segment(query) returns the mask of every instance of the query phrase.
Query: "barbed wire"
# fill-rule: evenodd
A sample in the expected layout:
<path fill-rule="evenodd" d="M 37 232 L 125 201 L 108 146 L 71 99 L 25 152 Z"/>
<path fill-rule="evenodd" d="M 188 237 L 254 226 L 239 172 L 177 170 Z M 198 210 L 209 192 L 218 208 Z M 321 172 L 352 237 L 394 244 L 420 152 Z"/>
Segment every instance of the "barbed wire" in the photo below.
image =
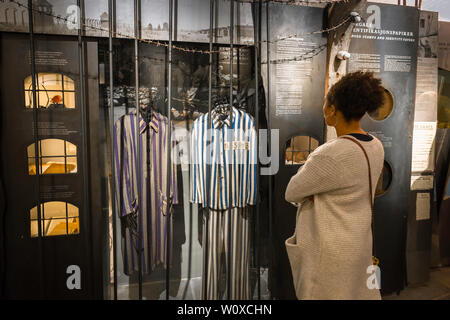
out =
<path fill-rule="evenodd" d="M 157 40 L 145 39 L 134 37 L 117 31 L 113 31 L 113 37 L 118 38 L 123 38 L 133 40 L 137 40 L 140 42 L 146 43 L 153 44 L 159 47 L 169 47 L 169 44 Z M 197 53 L 204 54 L 217 53 L 220 51 L 206 51 L 197 49 L 193 49 L 180 47 L 176 45 L 172 45 L 173 49 L 189 53 Z M 74 21 L 64 17 L 59 16 L 46 12 L 37 9 L 31 8 L 31 10 L 39 14 L 49 16 L 62 21 L 66 23 L 73 23 Z M 89 29 L 102 32 L 109 33 L 109 28 L 104 28 L 93 26 L 83 22 L 80 22 L 79 24 L 81 28 L 84 28 L 84 30 Z M 21 3 L 15 0 L 10 1 L 16 4 L 20 7 L 30 10 L 28 6 Z"/>
<path fill-rule="evenodd" d="M 344 2 L 344 3 L 350 1 L 348 0 L 264 0 L 261 2 L 266 3 L 276 3 L 290 5 L 297 5 L 302 6 L 310 4 L 324 4 Z M 235 2 L 244 3 L 254 3 L 254 1 L 252 0 L 235 0 Z M 229 1 L 231 0 L 226 0 Z"/>
<path fill-rule="evenodd" d="M 303 37 L 309 35 L 325 33 L 330 32 L 339 28 L 346 23 L 350 21 L 354 17 L 350 16 L 335 26 L 328 28 L 311 32 L 288 35 L 281 38 L 270 41 L 266 40 L 262 40 L 261 43 L 265 43 L 274 44 L 280 41 L 293 38 Z M 169 47 L 168 43 L 157 40 L 138 38 L 121 32 L 113 31 L 113 38 L 121 38 L 133 40 L 137 40 L 140 42 L 155 45 L 158 47 Z M 301 3 L 305 4 L 312 3 L 329 3 L 346 2 L 349 0 L 306 0 L 302 1 L 288 0 L 283 1 L 281 0 L 264 0 L 264 2 L 268 2 L 288 4 L 297 4 Z M 11 0 L 11 2 L 28 10 L 31 10 L 39 14 L 45 15 L 64 22 L 67 23 L 74 23 L 74 21 L 66 17 L 59 16 L 33 8 L 29 8 L 28 6 L 21 3 L 16 0 Z M 172 49 L 183 52 L 209 55 L 210 54 L 220 53 L 220 50 L 203 50 L 192 48 L 187 48 L 172 44 Z M 92 30 L 104 33 L 109 33 L 109 28 L 96 27 L 81 21 L 78 25 L 85 30 L 83 31 Z M 245 43 L 243 44 L 234 44 L 240 49 L 251 48 L 255 43 Z M 234 0 L 239 2 L 252 3 L 251 1 Z"/>
<path fill-rule="evenodd" d="M 327 44 L 323 44 L 321 45 L 316 47 L 305 53 L 301 55 L 290 58 L 284 58 L 272 60 L 269 60 L 270 64 L 277 64 L 294 61 L 302 61 L 310 59 L 318 55 L 322 52 L 327 48 Z M 267 61 L 262 61 L 261 64 L 267 64 Z"/>
<path fill-rule="evenodd" d="M 349 16 L 341 22 L 335 26 L 326 29 L 310 32 L 296 34 L 285 36 L 282 37 L 275 40 L 270 41 L 264 40 L 260 42 L 265 43 L 267 43 L 274 44 L 280 41 L 281 41 L 293 38 L 298 38 L 303 37 L 309 35 L 325 33 L 338 29 L 349 21 L 353 19 L 353 17 Z"/>

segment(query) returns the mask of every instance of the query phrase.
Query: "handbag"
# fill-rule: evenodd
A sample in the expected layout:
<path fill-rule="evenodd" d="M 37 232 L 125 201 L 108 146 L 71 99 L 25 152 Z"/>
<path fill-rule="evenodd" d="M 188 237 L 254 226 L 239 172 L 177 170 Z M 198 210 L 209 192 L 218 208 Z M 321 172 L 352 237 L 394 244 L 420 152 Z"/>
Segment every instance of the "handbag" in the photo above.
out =
<path fill-rule="evenodd" d="M 298 299 L 300 295 L 300 289 L 301 285 L 300 283 L 301 279 L 300 273 L 301 269 L 300 264 L 302 260 L 302 256 L 304 253 L 299 244 L 297 244 L 297 230 L 299 223 L 300 212 L 306 209 L 305 206 L 308 205 L 308 199 L 304 199 L 301 203 L 291 203 L 297 207 L 296 221 L 296 225 L 294 233 L 292 236 L 285 240 L 285 245 L 288 258 L 290 264 L 293 281 L 294 287 Z"/>
<path fill-rule="evenodd" d="M 379 260 L 376 256 L 375 244 L 374 229 L 374 208 L 372 188 L 372 179 L 370 162 L 366 151 L 360 142 L 352 138 L 344 136 L 340 138 L 346 139 L 352 141 L 358 145 L 360 147 L 364 154 L 367 161 L 368 166 L 369 184 L 369 199 L 371 206 L 371 219 L 372 241 L 372 264 L 378 266 L 379 264 Z"/>

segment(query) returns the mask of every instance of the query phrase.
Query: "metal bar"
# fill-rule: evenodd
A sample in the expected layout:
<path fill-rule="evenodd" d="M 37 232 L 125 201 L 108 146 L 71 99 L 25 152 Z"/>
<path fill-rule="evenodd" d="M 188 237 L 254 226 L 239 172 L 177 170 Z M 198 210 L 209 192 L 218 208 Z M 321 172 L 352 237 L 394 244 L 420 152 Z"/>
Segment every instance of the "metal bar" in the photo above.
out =
<path fill-rule="evenodd" d="M 168 55 L 168 93 L 167 116 L 168 120 L 167 149 L 166 155 L 167 159 L 167 170 L 166 193 L 167 208 L 166 213 L 166 245 L 166 300 L 169 300 L 170 278 L 170 271 L 171 239 L 170 235 L 171 233 L 171 227 L 170 222 L 172 221 L 171 210 L 172 200 L 170 195 L 170 189 L 172 178 L 172 165 L 171 161 L 172 141 L 171 137 L 172 133 L 171 113 L 172 99 L 172 48 L 173 14 L 173 0 L 169 0 L 169 32 Z"/>
<path fill-rule="evenodd" d="M 270 37 L 269 6 L 269 2 L 266 2 L 266 33 L 267 41 L 266 43 L 267 61 L 267 113 L 268 117 L 267 121 L 268 125 L 268 151 L 271 157 L 272 156 L 271 143 L 271 126 L 270 103 L 270 42 Z M 272 173 L 269 176 L 269 237 L 270 254 L 269 261 L 269 270 L 272 270 L 273 243 L 272 242 L 272 213 L 273 215 L 272 208 Z M 272 299 L 272 291 L 270 291 L 269 298 Z"/>
<path fill-rule="evenodd" d="M 240 68 L 240 58 L 241 52 L 239 46 L 236 49 L 237 70 L 237 93 L 239 94 L 241 91 L 241 84 L 240 75 L 241 77 Z M 244 50 L 246 50 L 245 48 Z"/>
<path fill-rule="evenodd" d="M 231 216 L 231 182 L 230 184 L 231 176 L 231 172 L 232 166 L 230 162 L 228 165 L 228 170 L 230 179 L 227 179 L 227 183 L 229 187 L 228 198 L 229 203 L 228 208 L 229 212 L 225 214 L 229 214 L 228 221 L 228 232 L 227 269 L 227 292 L 228 300 L 232 299 L 231 298 L 231 237 L 231 225 L 232 221 Z M 229 136 L 232 130 L 233 118 L 233 51 L 234 19 L 234 0 L 230 0 L 230 61 L 230 102 L 230 113 L 229 117 L 230 121 L 230 125 Z M 228 138 L 229 144 L 228 152 L 229 154 L 229 160 L 231 163 L 232 151 L 232 140 Z"/>
<path fill-rule="evenodd" d="M 43 159 L 46 157 L 42 156 L 42 142 L 43 141 L 39 140 L 39 150 L 41 154 L 39 161 L 40 161 L 40 169 L 42 173 Z M 37 80 L 38 88 L 39 86 L 39 81 Z M 45 216 L 42 218 L 45 219 Z M 39 102 L 39 98 L 38 96 L 38 100 Z"/>
<path fill-rule="evenodd" d="M 113 299 L 117 301 L 117 256 L 116 243 L 117 239 L 116 228 L 117 227 L 116 220 L 116 193 L 114 159 L 115 150 L 114 145 L 114 102 L 113 91 L 114 87 L 113 70 L 113 11 L 114 9 L 113 0 L 108 0 L 109 43 L 109 77 L 110 95 L 109 99 L 110 109 L 109 119 L 110 123 L 110 143 L 111 151 L 110 158 L 111 164 L 110 168 L 111 170 L 110 174 L 111 178 L 110 183 L 111 192 L 110 197 L 112 214 L 113 254 Z"/>
<path fill-rule="evenodd" d="M 116 6 L 116 0 L 112 0 L 113 11 L 112 12 L 112 19 L 113 31 L 114 35 L 116 34 L 117 30 L 117 26 L 116 13 L 117 15 Z"/>
<path fill-rule="evenodd" d="M 128 116 L 129 112 L 129 105 L 128 92 L 128 88 L 126 87 L 124 88 L 125 104 L 125 112 Z"/>
<path fill-rule="evenodd" d="M 69 224 L 68 211 L 68 204 L 66 200 L 65 202 L 65 213 L 66 213 L 65 217 L 66 231 L 66 235 L 69 235 L 68 224 Z"/>
<path fill-rule="evenodd" d="M 89 209 L 89 185 L 87 173 L 88 168 L 87 163 L 87 151 L 88 153 L 86 134 L 87 134 L 86 125 L 87 113 L 85 97 L 85 83 L 84 78 L 85 74 L 84 65 L 84 56 L 85 48 L 83 40 L 83 27 L 82 27 L 84 19 L 84 0 L 77 0 L 77 3 L 80 9 L 80 13 L 78 31 L 78 56 L 79 70 L 80 92 L 80 104 L 81 126 L 81 142 L 82 152 L 81 156 L 82 168 L 82 182 L 83 188 L 82 192 L 83 204 L 83 225 L 85 236 L 84 246 L 85 250 L 84 254 L 88 255 L 89 258 L 92 258 L 92 252 L 90 244 L 92 243 L 88 226 L 90 214 Z M 87 291 L 93 293 L 93 287 L 89 281 L 87 281 Z M 88 275 L 87 279 L 90 279 L 90 270 L 87 269 Z"/>
<path fill-rule="evenodd" d="M 212 121 L 211 117 L 212 105 L 212 70 L 213 56 L 212 52 L 213 46 L 213 36 L 214 14 L 214 10 L 215 0 L 210 0 L 210 18 L 209 41 L 209 73 L 208 102 L 208 138 L 207 136 L 208 145 L 210 145 L 212 130 Z M 204 270 L 203 275 L 205 278 L 203 282 L 203 287 L 202 298 L 206 299 L 207 295 L 208 281 L 207 283 L 208 261 L 209 237 L 208 233 L 209 219 L 209 209 L 207 209 L 202 212 L 205 214 L 205 222 L 203 226 L 205 235 L 203 246 L 206 253 L 204 256 L 203 266 Z M 206 207 L 209 208 L 210 198 L 210 194 L 209 189 L 211 173 L 211 157 L 210 159 L 211 152 L 207 147 L 207 162 L 206 185 L 207 194 L 206 195 Z"/>
<path fill-rule="evenodd" d="M 66 147 L 67 149 L 66 144 L 66 140 L 64 140 L 64 172 L 65 174 L 68 173 L 67 168 L 67 156 Z"/>
<path fill-rule="evenodd" d="M 256 172 L 256 233 L 258 233 L 260 229 L 260 214 L 259 191 L 259 182 L 260 184 L 259 175 L 259 71 L 260 37 L 260 30 L 261 26 L 260 22 L 261 6 L 261 0 L 258 0 L 258 8 L 256 5 L 256 1 L 254 1 L 254 18 L 254 40 L 255 77 L 255 109 L 256 143 L 256 156 L 257 154 Z M 256 237 L 257 241 L 255 243 L 256 249 L 257 281 L 258 300 L 261 300 L 261 287 L 260 264 L 260 236 Z"/>
<path fill-rule="evenodd" d="M 40 206 L 42 206 L 42 222 L 44 228 L 45 225 L 45 220 L 46 222 L 45 215 L 45 205 L 44 203 Z M 47 230 L 43 230 L 43 235 L 42 235 L 43 237 L 46 236 Z"/>
<path fill-rule="evenodd" d="M 45 92 L 51 92 L 62 93 L 62 90 L 57 90 L 45 89 Z M 73 90 L 64 90 L 64 92 L 76 92 Z M 24 90 L 27 91 L 31 92 L 33 90 Z M 40 91 L 39 89 L 36 91 Z"/>
<path fill-rule="evenodd" d="M 45 299 L 45 293 L 44 286 L 45 282 L 44 267 L 44 251 L 42 237 L 43 236 L 42 231 L 41 209 L 40 188 L 40 179 L 41 169 L 39 156 L 40 154 L 38 131 L 38 126 L 37 122 L 38 118 L 37 110 L 38 108 L 36 90 L 36 81 L 37 76 L 35 68 L 35 52 L 34 39 L 33 16 L 33 7 L 32 0 L 28 0 L 29 31 L 30 41 L 30 60 L 32 83 L 33 105 L 33 121 L 35 148 L 36 186 L 37 213 L 38 227 L 38 263 L 40 268 L 39 273 L 39 290 L 41 299 Z"/>
<path fill-rule="evenodd" d="M 135 101 L 136 113 L 135 124 L 136 150 L 136 169 L 138 173 L 137 175 L 138 195 L 137 199 L 138 217 L 137 225 L 138 229 L 138 243 L 137 247 L 138 251 L 138 299 L 142 301 L 142 277 L 143 273 L 142 268 L 142 225 L 141 218 L 142 220 L 141 202 L 142 198 L 141 179 L 140 175 L 141 169 L 140 156 L 141 146 L 139 125 L 140 119 L 139 83 L 139 54 L 138 50 L 139 28 L 139 8 L 140 0 L 134 0 L 134 18 L 135 34 L 134 45 L 135 67 Z"/>
<path fill-rule="evenodd" d="M 173 38 L 176 40 L 178 40 L 178 0 L 174 0 L 174 3 L 173 10 L 171 10 L 175 13 L 174 18 L 174 20 L 172 24 L 173 28 Z"/>
<path fill-rule="evenodd" d="M 311 154 L 311 137 L 309 137 L 308 140 L 309 144 L 308 151 L 308 156 L 310 152 Z"/>
<path fill-rule="evenodd" d="M 241 82 L 240 75 L 241 77 L 240 70 L 240 56 L 241 52 L 239 46 L 237 46 L 236 49 L 237 71 L 237 91 L 238 95 L 241 91 L 240 92 L 241 86 Z M 235 22 L 238 26 L 240 23 L 240 3 L 238 2 L 236 6 L 236 20 Z M 241 37 L 240 28 L 236 28 L 236 35 L 237 41 L 241 41 Z M 234 18 L 234 13 L 233 15 L 233 20 Z"/>
<path fill-rule="evenodd" d="M 186 295 L 191 283 L 192 271 L 192 254 L 193 246 L 192 248 L 193 238 L 193 222 L 192 205 L 194 204 L 189 203 L 189 229 L 188 250 L 188 261 L 187 280 L 184 288 L 183 293 L 181 300 L 185 300 L 186 299 Z M 189 122 L 189 118 L 187 116 L 185 120 L 186 122 L 186 126 L 187 132 L 190 132 Z M 190 159 L 190 155 L 188 150 L 188 159 Z"/>
<path fill-rule="evenodd" d="M 65 97 L 64 82 L 64 75 L 61 74 L 61 78 L 62 84 L 61 82 L 62 98 L 62 102 L 64 106 L 65 107 L 66 107 L 65 102 Z"/>

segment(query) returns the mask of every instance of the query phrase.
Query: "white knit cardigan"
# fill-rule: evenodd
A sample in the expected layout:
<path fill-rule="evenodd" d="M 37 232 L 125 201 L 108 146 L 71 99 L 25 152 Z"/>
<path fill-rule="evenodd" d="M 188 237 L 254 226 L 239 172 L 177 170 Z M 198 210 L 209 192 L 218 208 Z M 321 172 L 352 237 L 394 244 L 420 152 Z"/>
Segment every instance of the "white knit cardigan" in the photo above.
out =
<path fill-rule="evenodd" d="M 336 138 L 317 148 L 308 158 L 306 162 L 291 179 L 287 187 L 285 197 L 288 202 L 302 204 L 297 214 L 298 221 L 292 243 L 298 247 L 299 273 L 293 277 L 298 279 L 295 284 L 297 299 L 380 299 L 380 292 L 376 289 L 368 289 L 367 284 L 367 269 L 372 263 L 371 209 L 369 199 L 369 190 L 367 162 L 363 152 L 357 144 L 346 139 Z M 370 161 L 372 176 L 372 190 L 375 191 L 376 185 L 382 170 L 384 158 L 384 150 L 381 142 L 375 137 L 370 141 L 359 141 L 365 149 Z M 307 200 L 309 196 L 314 196 L 314 201 Z"/>

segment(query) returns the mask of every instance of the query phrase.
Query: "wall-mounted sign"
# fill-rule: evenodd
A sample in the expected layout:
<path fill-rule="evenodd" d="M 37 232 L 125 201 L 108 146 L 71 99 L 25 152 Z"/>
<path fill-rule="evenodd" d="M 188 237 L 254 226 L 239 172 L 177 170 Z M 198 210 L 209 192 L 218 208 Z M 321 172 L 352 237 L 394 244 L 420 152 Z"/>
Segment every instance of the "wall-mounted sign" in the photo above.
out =
<path fill-rule="evenodd" d="M 436 132 L 437 110 L 438 68 L 438 12 L 421 11 L 419 19 L 419 39 L 417 57 L 416 99 L 415 101 L 414 122 L 413 142 L 412 153 L 412 173 L 419 174 L 434 171 L 434 145 Z"/>
<path fill-rule="evenodd" d="M 450 22 L 443 21 L 439 21 L 438 27 L 439 25 L 438 46 L 439 44 L 438 50 L 438 54 L 439 68 L 444 69 L 450 72 Z"/>
<path fill-rule="evenodd" d="M 324 127 L 322 109 L 325 85 L 325 75 L 327 36 L 320 33 L 310 34 L 323 28 L 323 9 L 274 3 L 263 6 L 262 37 L 263 41 L 261 73 L 264 81 L 266 100 L 266 109 L 270 122 L 270 129 L 280 135 L 274 135 L 272 139 L 273 144 L 279 146 L 278 150 L 272 149 L 272 158 L 279 157 L 279 170 L 274 172 L 273 227 L 273 244 L 274 255 L 271 273 L 272 283 L 272 295 L 278 299 L 295 299 L 295 293 L 292 282 L 291 273 L 284 242 L 289 237 L 293 234 L 295 226 L 296 208 L 284 200 L 284 196 L 287 184 L 311 151 L 324 141 L 323 135 Z M 266 10 L 267 6 L 269 11 L 269 21 L 266 21 Z M 267 49 L 265 40 L 269 40 L 269 54 Z M 267 39 L 267 24 L 270 31 Z"/>
<path fill-rule="evenodd" d="M 439 41 L 439 50 L 438 54 L 439 64 L 439 80 L 438 93 L 439 97 L 438 108 L 438 128 L 445 129 L 450 127 L 450 22 L 439 21 L 439 33 L 438 37 Z"/>
<path fill-rule="evenodd" d="M 368 2 L 361 10 L 360 15 L 366 17 L 365 22 L 358 23 L 354 29 L 349 50 L 351 57 L 347 64 L 348 72 L 359 70 L 373 71 L 376 76 L 380 78 L 385 89 L 386 104 L 375 113 L 363 117 L 361 124 L 363 128 L 378 138 L 383 144 L 385 152 L 385 164 L 383 172 L 383 182 L 390 179 L 391 183 L 375 200 L 375 238 L 377 249 L 381 262 L 381 289 L 383 293 L 387 293 L 400 290 L 404 287 L 405 269 L 405 256 L 406 224 L 408 213 L 408 203 L 411 174 L 411 156 L 415 90 L 418 34 L 418 12 L 416 8 Z"/>

